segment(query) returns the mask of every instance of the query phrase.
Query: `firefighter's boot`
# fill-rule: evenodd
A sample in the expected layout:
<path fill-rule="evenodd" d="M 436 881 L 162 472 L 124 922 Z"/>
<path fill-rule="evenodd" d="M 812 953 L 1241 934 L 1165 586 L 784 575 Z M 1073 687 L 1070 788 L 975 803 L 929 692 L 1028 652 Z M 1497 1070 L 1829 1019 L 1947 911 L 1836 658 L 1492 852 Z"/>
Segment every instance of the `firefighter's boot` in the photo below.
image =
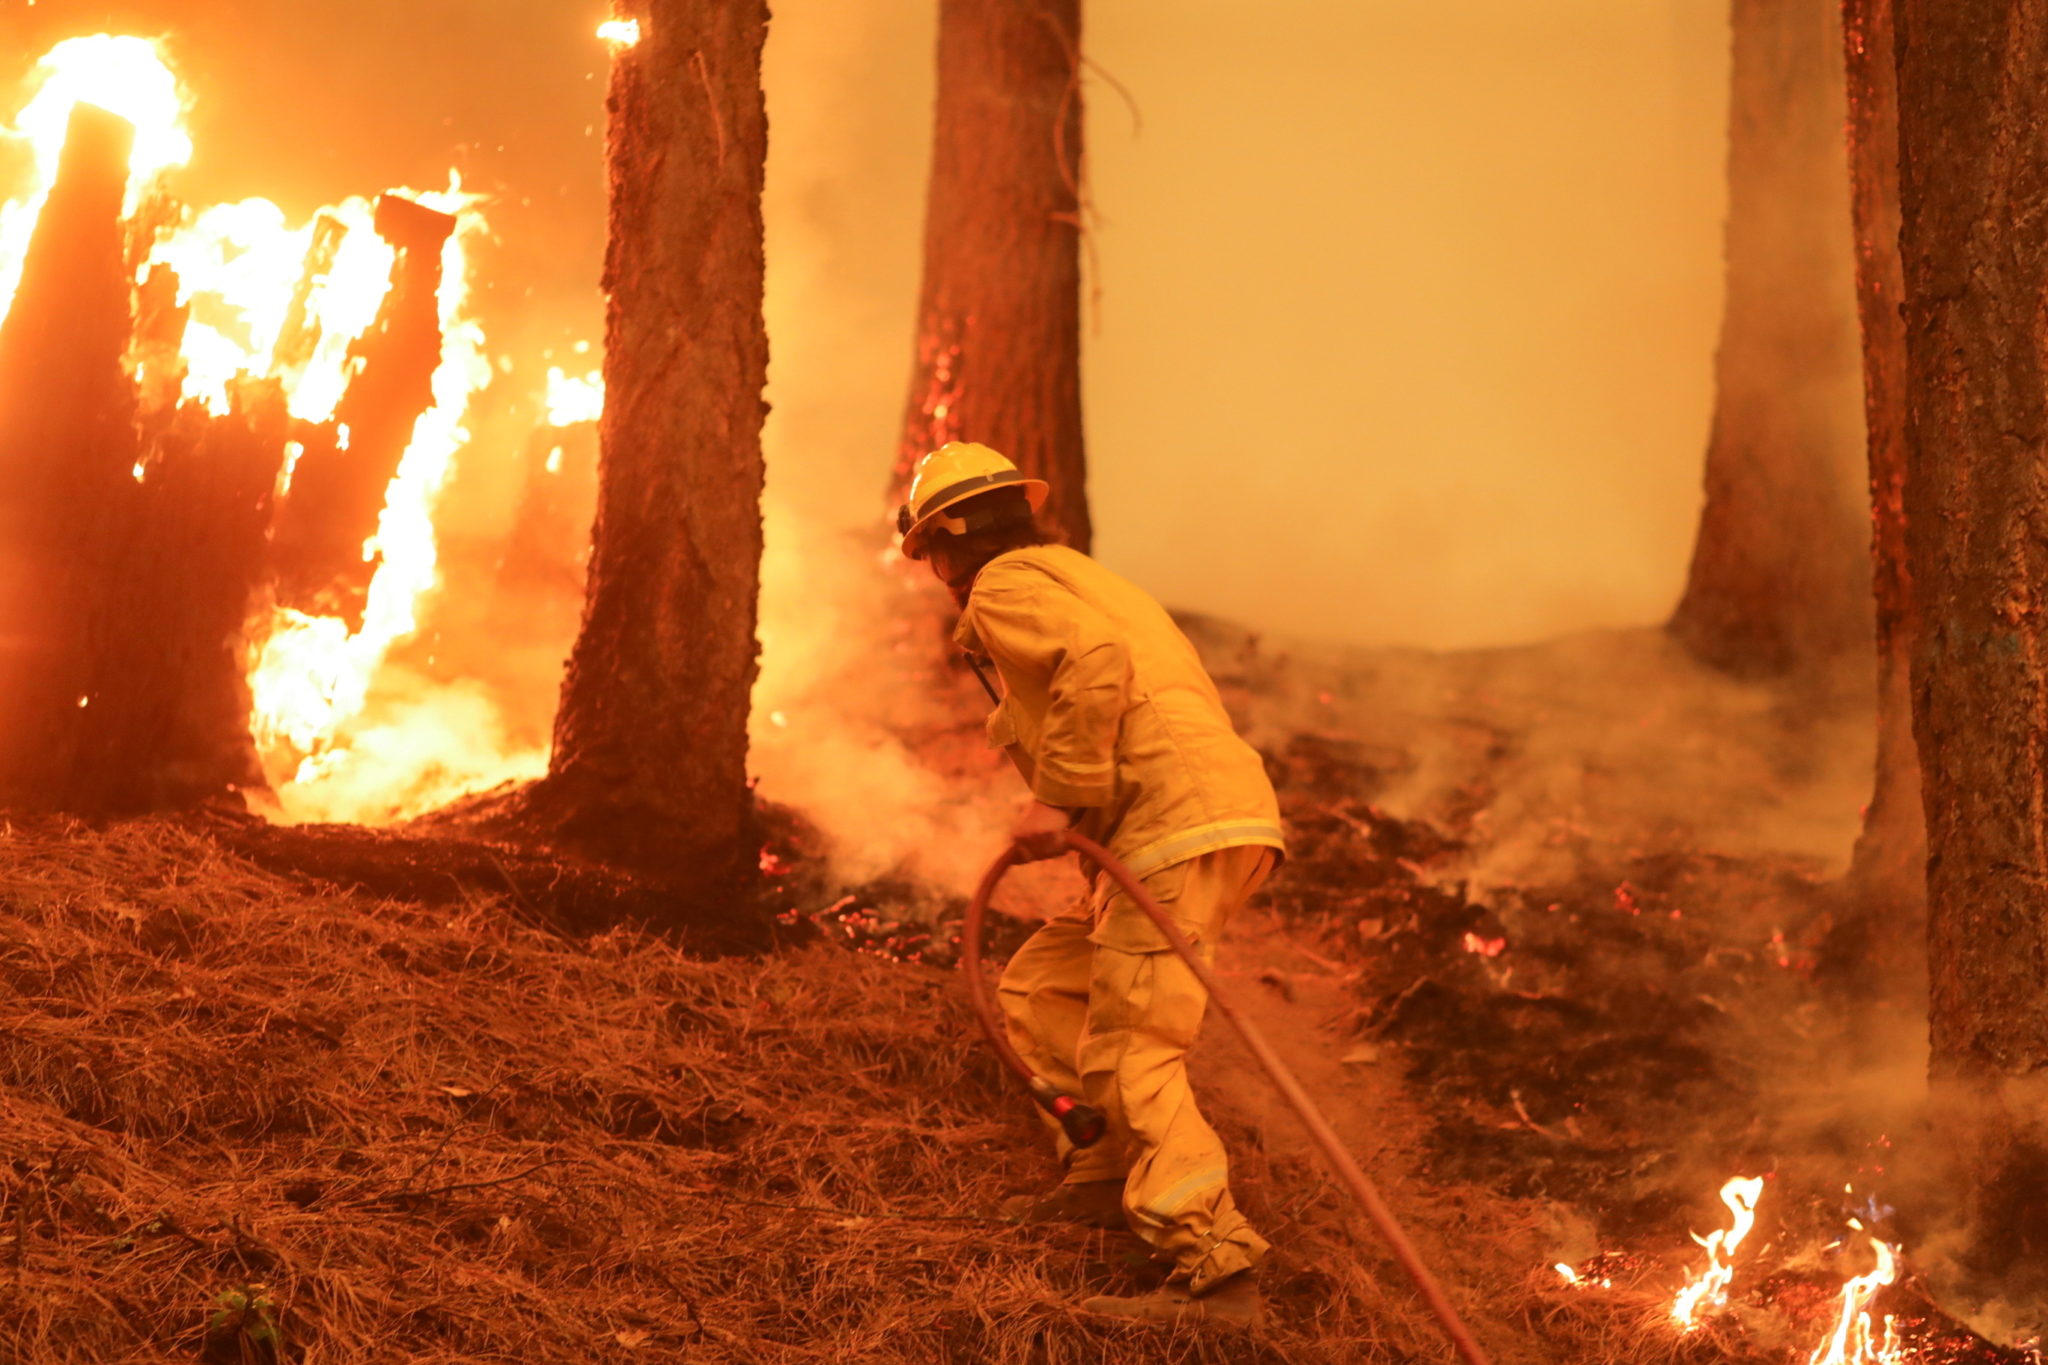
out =
<path fill-rule="evenodd" d="M 1150 1293 L 1128 1296 L 1098 1296 L 1089 1298 L 1080 1305 L 1084 1312 L 1134 1322 L 1163 1325 L 1191 1322 L 1208 1322 L 1239 1329 L 1257 1326 L 1263 1319 L 1263 1300 L 1250 1274 L 1239 1273 L 1198 1295 L 1181 1282 L 1171 1282 Z"/>
<path fill-rule="evenodd" d="M 1125 1182 L 1121 1179 L 1063 1183 L 1048 1195 L 1016 1195 L 1002 1202 L 1001 1215 L 1016 1222 L 1035 1224 L 1064 1223 L 1114 1230 L 1126 1230 L 1128 1225 L 1122 1205 Z"/>

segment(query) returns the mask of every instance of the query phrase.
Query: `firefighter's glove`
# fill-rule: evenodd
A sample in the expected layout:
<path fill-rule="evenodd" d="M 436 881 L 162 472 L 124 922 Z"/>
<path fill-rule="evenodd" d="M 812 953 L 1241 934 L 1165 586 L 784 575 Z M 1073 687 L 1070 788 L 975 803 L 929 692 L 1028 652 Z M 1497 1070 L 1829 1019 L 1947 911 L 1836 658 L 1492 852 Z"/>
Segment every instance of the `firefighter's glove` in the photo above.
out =
<path fill-rule="evenodd" d="M 1070 824 L 1068 811 L 1035 801 L 1012 831 L 1012 839 L 1019 861 L 1032 862 L 1060 857 L 1069 850 L 1064 835 Z"/>

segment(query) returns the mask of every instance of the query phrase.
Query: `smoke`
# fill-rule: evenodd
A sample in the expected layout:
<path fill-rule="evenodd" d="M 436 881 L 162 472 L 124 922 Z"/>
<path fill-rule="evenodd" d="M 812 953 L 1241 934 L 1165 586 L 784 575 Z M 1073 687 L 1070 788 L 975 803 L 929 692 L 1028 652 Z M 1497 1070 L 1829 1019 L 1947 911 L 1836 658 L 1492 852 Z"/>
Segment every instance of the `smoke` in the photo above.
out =
<path fill-rule="evenodd" d="M 767 516 L 760 633 L 763 651 L 751 730 L 750 764 L 763 797 L 795 807 L 824 833 L 833 876 L 844 885 L 894 878 L 964 894 L 1006 844 L 1006 834 L 1030 799 L 1005 754 L 986 745 L 981 722 L 989 703 L 955 664 L 945 632 L 952 606 L 922 566 L 903 562 L 877 528 L 864 535 L 826 533 L 772 501 Z M 1015 914 L 1048 914 L 1079 891 L 1079 876 L 1062 864 L 1020 868 L 1006 883 L 1001 905 Z"/>

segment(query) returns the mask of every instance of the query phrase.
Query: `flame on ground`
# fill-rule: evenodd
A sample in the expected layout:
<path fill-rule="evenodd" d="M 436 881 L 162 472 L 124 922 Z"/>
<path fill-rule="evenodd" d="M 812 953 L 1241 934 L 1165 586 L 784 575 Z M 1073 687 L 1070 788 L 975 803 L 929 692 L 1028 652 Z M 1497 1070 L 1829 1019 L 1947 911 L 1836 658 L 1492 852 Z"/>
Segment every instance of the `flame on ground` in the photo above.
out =
<path fill-rule="evenodd" d="M 1879 1292 L 1899 1279 L 1900 1247 L 1869 1234 L 1860 1220 L 1852 1218 L 1849 1226 L 1867 1239 L 1876 1264 L 1870 1272 L 1847 1279 L 1840 1290 L 1838 1313 L 1828 1334 L 1810 1354 L 1807 1365 L 1906 1365 L 1908 1351 L 1893 1315 L 1885 1315 L 1880 1326 L 1871 1320 L 1870 1305 Z M 1732 1253 L 1752 1229 L 1764 1179 L 1738 1177 L 1727 1182 L 1719 1193 L 1734 1217 L 1730 1227 L 1695 1241 L 1707 1249 L 1710 1263 L 1678 1294 L 1669 1316 L 1685 1331 L 1695 1330 L 1709 1311 L 1726 1306 L 1733 1273 Z M 1551 1267 L 1565 1286 L 1611 1288 L 1614 1281 L 1609 1276 L 1586 1274 L 1569 1263 L 1559 1262 Z"/>
<path fill-rule="evenodd" d="M 1727 1306 L 1727 1287 L 1733 1275 L 1732 1255 L 1754 1226 L 1756 1204 L 1764 1185 L 1763 1177 L 1730 1179 L 1719 1192 L 1733 1217 L 1732 1225 L 1703 1238 L 1694 1233 L 1694 1240 L 1707 1250 L 1709 1263 L 1678 1295 L 1671 1308 L 1671 1318 L 1687 1331 L 1698 1326 L 1703 1314 Z"/>
<path fill-rule="evenodd" d="M 1850 1278 L 1842 1287 L 1839 1315 L 1830 1336 L 1811 1354 L 1808 1365 L 1898 1365 L 1905 1357 L 1894 1317 L 1885 1315 L 1881 1332 L 1874 1328 L 1867 1306 L 1878 1291 L 1897 1279 L 1898 1247 L 1870 1235 L 1869 1242 L 1876 1258 L 1876 1267 L 1865 1275 Z M 1861 1233 L 1864 1225 L 1852 1218 L 1851 1227 Z"/>

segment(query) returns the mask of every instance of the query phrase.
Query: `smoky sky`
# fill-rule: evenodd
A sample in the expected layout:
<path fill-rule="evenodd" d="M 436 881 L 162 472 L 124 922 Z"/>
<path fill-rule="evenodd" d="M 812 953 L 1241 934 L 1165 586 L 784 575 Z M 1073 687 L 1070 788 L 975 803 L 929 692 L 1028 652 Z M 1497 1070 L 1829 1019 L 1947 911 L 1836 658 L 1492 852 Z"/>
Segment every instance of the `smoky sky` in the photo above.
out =
<path fill-rule="evenodd" d="M 1100 556 L 1177 606 L 1226 615 L 1282 635 L 1435 646 L 1488 644 L 1661 619 L 1680 589 L 1697 511 L 1718 310 L 1727 49 L 1724 4 L 1694 0 L 1099 0 L 1085 15 L 1088 54 L 1129 91 L 1136 115 L 1101 77 L 1087 85 L 1091 234 L 1084 395 Z M 0 88 L 10 88 L 57 38 L 105 30 L 160 36 L 195 95 L 196 157 L 175 188 L 197 204 L 262 194 L 297 216 L 344 195 L 442 183 L 450 166 L 492 200 L 478 304 L 491 349 L 517 366 L 481 397 L 509 427 L 529 418 L 547 352 L 601 337 L 603 46 L 592 33 L 608 9 L 578 0 L 137 0 L 124 4 L 0 1 Z M 910 365 L 937 17 L 930 0 L 780 0 L 769 49 L 770 536 L 814 536 L 876 516 Z"/>

